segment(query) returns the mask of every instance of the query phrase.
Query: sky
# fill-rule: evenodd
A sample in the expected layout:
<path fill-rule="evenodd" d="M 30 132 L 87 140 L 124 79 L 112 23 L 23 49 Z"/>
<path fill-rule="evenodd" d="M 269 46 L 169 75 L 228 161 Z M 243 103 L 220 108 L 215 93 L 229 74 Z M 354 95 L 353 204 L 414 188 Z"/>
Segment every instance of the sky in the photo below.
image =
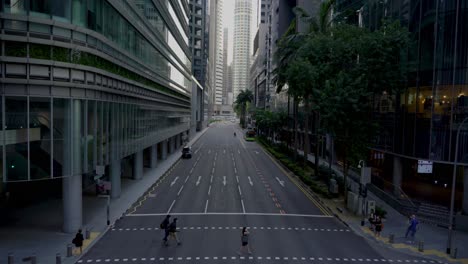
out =
<path fill-rule="evenodd" d="M 223 27 L 225 28 L 227 27 L 229 32 L 228 55 L 228 64 L 232 63 L 233 49 L 233 44 L 234 22 L 234 16 L 235 0 L 224 0 L 223 13 Z M 254 7 L 252 18 L 252 30 L 251 37 L 252 41 L 251 45 L 253 45 L 253 39 L 257 30 L 257 17 L 259 1 L 257 0 L 251 0 L 253 4 L 253 9 Z"/>

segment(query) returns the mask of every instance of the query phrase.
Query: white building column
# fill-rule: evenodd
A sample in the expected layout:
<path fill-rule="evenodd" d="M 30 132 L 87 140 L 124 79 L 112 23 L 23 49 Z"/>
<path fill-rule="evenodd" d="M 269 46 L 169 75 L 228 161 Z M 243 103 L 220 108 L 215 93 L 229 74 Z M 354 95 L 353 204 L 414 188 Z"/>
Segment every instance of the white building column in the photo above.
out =
<path fill-rule="evenodd" d="M 64 150 L 63 152 L 65 156 L 63 160 L 62 169 L 63 174 L 62 187 L 63 217 L 63 231 L 66 233 L 74 233 L 82 227 L 82 167 L 82 155 L 80 154 L 81 146 L 81 130 L 82 132 L 81 121 L 82 116 L 81 111 L 81 100 L 66 100 L 64 108 L 64 119 L 65 121 L 63 135 L 64 139 L 63 146 Z"/>
<path fill-rule="evenodd" d="M 156 168 L 157 166 L 157 144 L 150 146 L 150 168 Z"/>
<path fill-rule="evenodd" d="M 134 154 L 133 165 L 133 178 L 136 180 L 142 179 L 143 175 L 143 150 L 140 150 Z"/>
<path fill-rule="evenodd" d="M 395 196 L 399 197 L 401 195 L 401 191 L 402 173 L 403 173 L 402 168 L 401 157 L 395 156 L 393 158 L 393 175 L 392 179 L 393 187 L 393 192 Z"/>

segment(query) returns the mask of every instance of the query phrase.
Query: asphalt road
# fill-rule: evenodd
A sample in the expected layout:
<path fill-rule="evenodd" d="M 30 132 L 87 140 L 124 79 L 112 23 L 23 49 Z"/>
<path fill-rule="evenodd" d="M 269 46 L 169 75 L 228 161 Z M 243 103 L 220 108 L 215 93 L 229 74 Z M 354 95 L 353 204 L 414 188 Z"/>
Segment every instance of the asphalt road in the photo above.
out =
<path fill-rule="evenodd" d="M 409 263 L 436 263 L 430 260 L 407 255 L 369 244 L 365 239 L 353 233 L 343 224 L 320 207 L 317 202 L 308 198 L 284 172 L 270 158 L 257 143 L 245 141 L 237 125 L 230 123 L 216 123 L 192 146 L 193 158 L 179 161 L 173 169 L 133 207 L 129 209 L 128 213 L 87 252 L 77 263 L 183 263 L 344 263 L 355 262 L 378 263 L 382 262 Z M 178 218 L 179 237 L 183 243 L 179 246 L 172 240 L 167 248 L 162 243 L 163 231 L 158 227 L 167 213 Z M 249 228 L 251 234 L 249 241 L 253 254 L 237 255 L 241 242 L 241 230 L 244 226 Z M 235 130 L 238 137 L 232 136 Z"/>

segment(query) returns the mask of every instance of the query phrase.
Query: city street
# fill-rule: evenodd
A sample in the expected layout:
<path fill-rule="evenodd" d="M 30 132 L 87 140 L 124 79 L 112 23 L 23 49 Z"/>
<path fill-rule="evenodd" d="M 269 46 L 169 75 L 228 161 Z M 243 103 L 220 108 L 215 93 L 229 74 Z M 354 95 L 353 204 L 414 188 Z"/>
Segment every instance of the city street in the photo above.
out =
<path fill-rule="evenodd" d="M 229 123 L 215 123 L 192 147 L 193 159 L 182 159 L 128 211 L 126 216 L 119 220 L 77 263 L 126 263 L 244 263 L 340 263 L 359 262 L 374 263 L 387 262 L 436 263 L 431 260 L 395 252 L 377 245 L 371 245 L 363 238 L 350 231 L 347 227 L 321 207 L 317 201 L 309 198 L 271 159 L 256 142 L 245 142 L 237 124 Z M 178 218 L 179 237 L 183 243 L 179 246 L 172 240 L 167 248 L 162 242 L 164 231 L 158 228 L 167 213 Z M 236 254 L 241 244 L 241 231 L 244 226 L 251 232 L 249 241 L 253 254 Z"/>

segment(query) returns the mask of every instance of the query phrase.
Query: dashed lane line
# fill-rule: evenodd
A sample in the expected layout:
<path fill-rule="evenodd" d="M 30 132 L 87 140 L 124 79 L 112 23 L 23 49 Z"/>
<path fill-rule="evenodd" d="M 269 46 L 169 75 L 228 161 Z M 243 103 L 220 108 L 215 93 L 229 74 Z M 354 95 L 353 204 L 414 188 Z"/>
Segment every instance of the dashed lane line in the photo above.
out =
<path fill-rule="evenodd" d="M 237 215 L 241 216 L 245 215 L 258 216 L 270 216 L 293 217 L 316 218 L 334 218 L 334 216 L 326 215 L 299 214 L 289 214 L 267 213 L 258 213 L 252 212 L 248 213 L 236 212 L 222 212 L 200 213 L 185 213 L 181 212 L 176 215 L 195 216 L 213 215 L 230 216 Z M 139 214 L 132 213 L 134 214 L 129 214 L 126 216 L 133 217 L 155 217 L 164 216 L 168 214 L 166 213 L 137 213 Z"/>
<path fill-rule="evenodd" d="M 247 226 L 247 230 L 248 229 L 272 230 L 295 231 L 323 232 L 342 233 L 351 232 L 350 229 L 328 229 L 324 228 L 302 227 L 285 227 L 273 226 L 275 227 L 267 226 L 268 227 L 262 226 Z M 244 227 L 228 226 L 223 227 L 221 226 L 213 227 L 204 226 L 206 227 L 196 226 L 186 226 L 182 227 L 177 227 L 178 230 L 200 230 L 205 229 L 230 230 L 234 230 L 241 229 Z M 112 228 L 111 231 L 122 232 L 148 231 L 157 231 L 162 229 L 156 227 L 149 227 L 145 228 Z"/>
<path fill-rule="evenodd" d="M 207 256 L 203 257 L 199 256 L 195 257 L 187 256 L 185 257 L 150 257 L 114 259 L 106 258 L 108 259 L 81 259 L 76 263 L 98 263 L 102 261 L 107 262 L 120 262 L 121 259 L 124 262 L 131 261 L 135 262 L 140 261 L 146 262 L 150 260 L 152 264 L 156 261 L 191 261 L 192 259 L 197 260 L 213 260 L 217 261 L 222 260 L 226 261 L 229 260 L 248 260 L 252 261 L 261 260 L 275 260 L 279 261 L 281 260 L 285 261 L 292 260 L 296 262 L 317 261 L 336 262 L 334 261 L 342 262 L 367 262 L 365 263 L 374 262 L 379 262 L 416 263 L 422 262 L 427 263 L 433 263 L 445 264 L 447 263 L 433 260 L 409 259 L 405 259 L 365 258 L 350 258 L 345 257 L 341 258 L 335 257 L 327 257 L 293 256 L 223 256 Z"/>

